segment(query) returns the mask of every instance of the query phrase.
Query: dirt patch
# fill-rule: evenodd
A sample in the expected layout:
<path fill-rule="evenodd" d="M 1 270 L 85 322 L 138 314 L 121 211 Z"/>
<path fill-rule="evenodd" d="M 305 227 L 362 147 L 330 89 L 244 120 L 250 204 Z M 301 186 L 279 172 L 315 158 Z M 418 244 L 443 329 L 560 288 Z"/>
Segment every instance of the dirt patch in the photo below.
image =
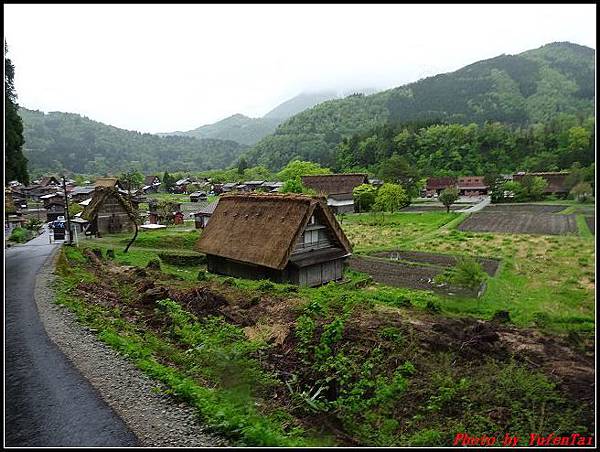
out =
<path fill-rule="evenodd" d="M 506 213 L 477 212 L 473 214 L 459 225 L 458 229 L 462 231 L 534 234 L 553 235 L 576 234 L 578 231 L 575 215 L 556 215 L 539 213 L 538 214 L 518 212 Z"/>
<path fill-rule="evenodd" d="M 444 267 L 452 267 L 456 265 L 457 261 L 457 257 L 451 255 L 434 253 L 411 251 L 394 250 L 392 251 L 381 252 L 373 254 L 373 256 L 385 258 L 398 261 L 405 261 L 415 263 L 421 263 Z M 487 258 L 481 258 L 475 258 L 482 266 L 484 270 L 491 276 L 495 275 L 499 266 L 499 260 Z"/>
<path fill-rule="evenodd" d="M 586 216 L 585 219 L 587 225 L 591 232 L 591 233 L 595 235 L 595 216 Z"/>
<path fill-rule="evenodd" d="M 392 261 L 388 259 L 369 257 L 361 257 L 353 256 L 348 261 L 349 267 L 353 270 L 369 274 L 374 281 L 394 287 L 398 287 L 422 290 L 429 290 L 448 295 L 460 295 L 470 297 L 477 296 L 477 291 L 452 286 L 445 284 L 438 284 L 434 282 L 434 278 L 444 272 L 444 268 L 436 266 L 424 266 L 407 263 L 400 261 Z"/>

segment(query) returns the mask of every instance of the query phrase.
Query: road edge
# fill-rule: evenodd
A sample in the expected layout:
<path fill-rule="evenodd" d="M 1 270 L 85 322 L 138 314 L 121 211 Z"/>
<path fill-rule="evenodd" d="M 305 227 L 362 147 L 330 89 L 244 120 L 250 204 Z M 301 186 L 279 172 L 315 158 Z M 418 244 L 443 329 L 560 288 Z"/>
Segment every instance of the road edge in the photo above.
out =
<path fill-rule="evenodd" d="M 170 396 L 164 393 L 166 387 L 147 376 L 129 361 L 98 339 L 92 331 L 77 322 L 76 316 L 66 308 L 55 303 L 52 283 L 55 279 L 54 271 L 61 247 L 57 247 L 45 260 L 35 278 L 34 299 L 40 319 L 49 338 L 60 350 L 95 389 L 100 396 L 136 436 L 141 447 L 222 447 L 226 445 L 225 440 L 207 432 L 206 427 L 200 424 L 194 409 L 184 403 L 178 403 Z"/>

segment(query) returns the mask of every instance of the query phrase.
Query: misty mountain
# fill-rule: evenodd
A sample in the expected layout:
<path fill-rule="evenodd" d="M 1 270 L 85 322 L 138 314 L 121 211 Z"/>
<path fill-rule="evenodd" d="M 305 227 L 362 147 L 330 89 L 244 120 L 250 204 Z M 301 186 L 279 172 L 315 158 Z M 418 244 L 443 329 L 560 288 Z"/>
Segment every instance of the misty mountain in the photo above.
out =
<path fill-rule="evenodd" d="M 20 107 L 19 114 L 23 120 L 25 141 L 24 154 L 29 160 L 29 168 L 31 172 L 41 171 L 45 173 L 66 170 L 78 173 L 97 174 L 116 173 L 132 168 L 148 173 L 183 170 L 203 170 L 223 168 L 232 164 L 247 147 L 233 141 L 177 136 L 160 137 L 152 134 L 126 130 L 91 120 L 77 114 L 57 112 L 47 113 L 30 110 Z"/>
<path fill-rule="evenodd" d="M 215 123 L 201 126 L 192 130 L 157 134 L 161 136 L 171 136 L 175 135 L 226 140 L 232 140 L 242 144 L 253 145 L 265 137 L 273 133 L 279 125 L 287 119 L 320 103 L 329 100 L 338 98 L 344 95 L 331 90 L 300 94 L 280 104 L 261 118 L 251 118 L 241 114 L 236 114 Z M 371 93 L 374 89 L 362 89 L 355 92 Z"/>
<path fill-rule="evenodd" d="M 594 114 L 595 72 L 595 50 L 584 46 L 564 42 L 550 44 L 515 55 L 503 55 L 471 64 L 454 72 L 433 76 L 402 86 L 367 96 L 359 94 L 327 101 L 296 115 L 279 125 L 273 135 L 264 138 L 245 155 L 250 164 L 263 164 L 277 170 L 294 158 L 314 161 L 329 166 L 335 166 L 335 149 L 343 138 L 362 133 L 384 124 L 417 121 L 440 121 L 467 124 L 472 122 L 481 124 L 487 121 L 495 121 L 515 126 L 546 122 L 563 112 L 586 117 Z"/>

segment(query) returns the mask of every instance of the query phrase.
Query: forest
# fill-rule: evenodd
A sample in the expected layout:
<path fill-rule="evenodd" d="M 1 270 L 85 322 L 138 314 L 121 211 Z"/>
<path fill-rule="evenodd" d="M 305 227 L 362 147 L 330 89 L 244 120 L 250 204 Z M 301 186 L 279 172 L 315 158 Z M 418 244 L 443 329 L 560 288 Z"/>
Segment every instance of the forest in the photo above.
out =
<path fill-rule="evenodd" d="M 595 73 L 594 69 L 595 51 L 590 48 L 569 43 L 554 43 L 516 55 L 504 55 L 472 64 L 452 73 L 438 75 L 369 96 L 355 95 L 322 103 L 289 119 L 278 127 L 274 134 L 264 138 L 245 154 L 250 164 L 261 164 L 277 170 L 293 159 L 311 160 L 326 166 L 335 166 L 337 145 L 345 138 L 363 134 L 386 123 L 397 124 L 411 122 L 435 122 L 482 125 L 486 122 L 499 122 L 515 128 L 519 128 L 548 123 L 561 114 L 576 115 L 581 121 L 594 114 Z"/>

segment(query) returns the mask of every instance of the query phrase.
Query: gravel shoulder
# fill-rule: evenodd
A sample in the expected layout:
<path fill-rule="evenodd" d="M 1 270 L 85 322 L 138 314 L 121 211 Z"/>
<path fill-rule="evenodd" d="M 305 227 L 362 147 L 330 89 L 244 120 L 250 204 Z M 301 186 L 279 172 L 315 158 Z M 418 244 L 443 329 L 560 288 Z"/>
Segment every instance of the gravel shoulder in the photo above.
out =
<path fill-rule="evenodd" d="M 151 379 L 111 348 L 97 339 L 94 333 L 77 322 L 75 315 L 66 308 L 54 303 L 54 296 L 52 288 L 53 274 L 58 252 L 54 252 L 48 259 L 38 274 L 35 287 L 35 300 L 41 320 L 50 338 L 95 388 L 102 397 L 136 435 L 142 447 L 223 447 L 228 445 L 224 439 L 206 431 L 206 427 L 200 423 L 194 409 L 183 403 L 178 403 L 170 396 L 162 392 L 165 386 Z"/>

